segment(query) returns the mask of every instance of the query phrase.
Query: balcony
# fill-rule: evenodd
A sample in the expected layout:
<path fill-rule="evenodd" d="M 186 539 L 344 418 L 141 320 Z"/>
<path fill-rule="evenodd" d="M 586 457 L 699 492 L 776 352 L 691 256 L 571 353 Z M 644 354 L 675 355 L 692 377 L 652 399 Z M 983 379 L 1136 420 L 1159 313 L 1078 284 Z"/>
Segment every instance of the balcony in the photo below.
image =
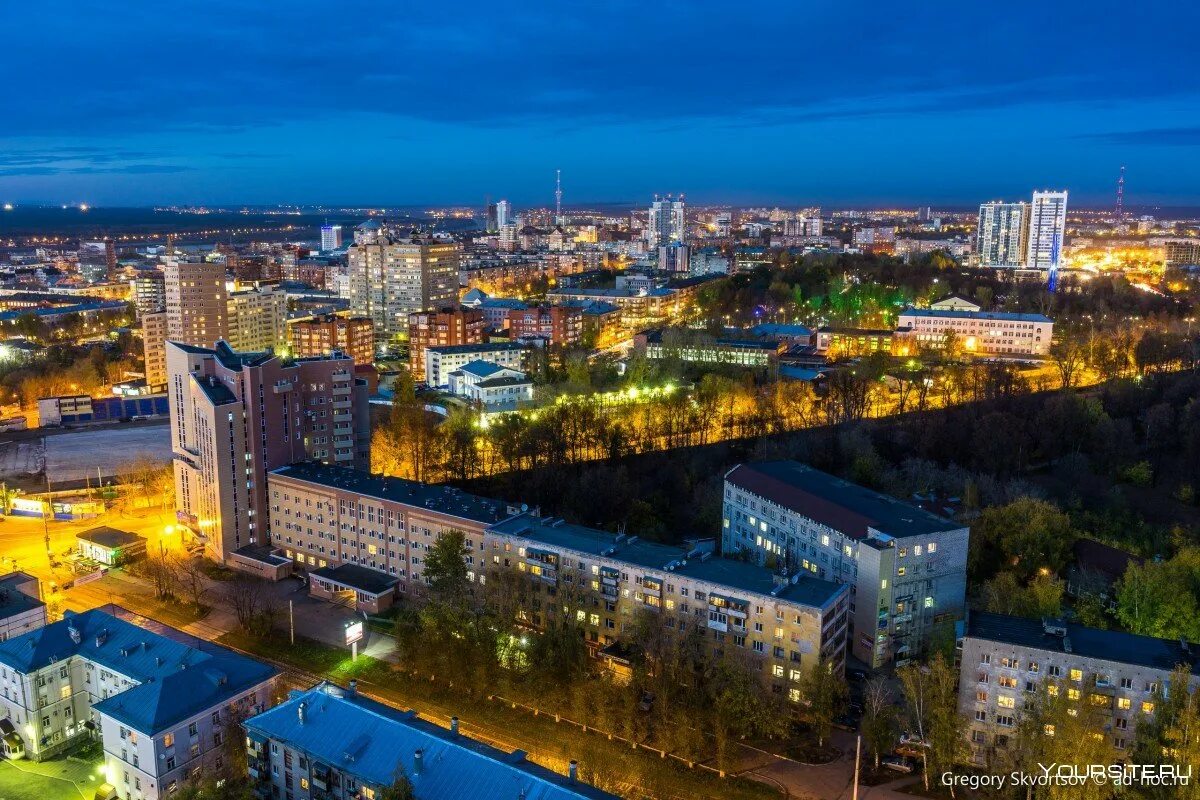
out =
<path fill-rule="evenodd" d="M 334 400 L 332 405 L 335 410 L 342 409 L 347 409 L 351 408 L 352 404 L 351 400 L 345 399 L 347 400 Z"/>
<path fill-rule="evenodd" d="M 289 392 L 293 390 L 295 386 L 294 381 L 288 380 L 280 380 L 275 383 L 272 389 L 274 394 L 281 394 Z"/>

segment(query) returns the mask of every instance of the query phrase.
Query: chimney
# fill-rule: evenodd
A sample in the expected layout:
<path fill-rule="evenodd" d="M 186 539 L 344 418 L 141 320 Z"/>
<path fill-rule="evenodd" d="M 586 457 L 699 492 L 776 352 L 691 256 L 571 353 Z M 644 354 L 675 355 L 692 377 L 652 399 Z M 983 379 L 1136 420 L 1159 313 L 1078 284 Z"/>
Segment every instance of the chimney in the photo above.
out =
<path fill-rule="evenodd" d="M 415 775 L 419 775 L 422 773 L 423 763 L 423 749 L 418 748 L 414 753 L 413 771 Z"/>
<path fill-rule="evenodd" d="M 356 695 L 357 691 L 357 679 L 351 679 L 348 684 L 347 690 L 347 694 L 351 696 Z"/>
<path fill-rule="evenodd" d="M 450 723 L 450 730 L 453 735 L 458 735 L 459 731 L 459 718 L 456 716 L 452 716 Z"/>
<path fill-rule="evenodd" d="M 79 629 L 72 624 L 68 622 L 68 630 L 69 636 L 73 643 L 77 645 L 81 643 L 81 633 Z"/>
<path fill-rule="evenodd" d="M 577 782 L 578 772 L 578 761 L 573 759 L 569 762 L 568 773 L 568 779 L 569 783 L 574 784 Z"/>
<path fill-rule="evenodd" d="M 306 705 L 307 705 L 305 701 L 301 701 L 298 705 L 297 709 L 298 717 L 300 724 L 303 725 L 306 721 Z"/>

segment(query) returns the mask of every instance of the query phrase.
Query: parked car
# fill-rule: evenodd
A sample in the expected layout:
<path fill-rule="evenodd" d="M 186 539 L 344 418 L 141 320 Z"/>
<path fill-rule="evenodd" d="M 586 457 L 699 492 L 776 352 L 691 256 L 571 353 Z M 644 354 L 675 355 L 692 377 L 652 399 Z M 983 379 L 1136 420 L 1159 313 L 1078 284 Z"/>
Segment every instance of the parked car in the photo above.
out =
<path fill-rule="evenodd" d="M 928 744 L 921 739 L 919 735 L 905 731 L 901 733 L 900 740 L 901 744 L 913 747 L 923 748 L 928 747 Z"/>
<path fill-rule="evenodd" d="M 847 680 L 860 682 L 867 680 L 868 674 L 865 670 L 854 668 L 848 668 L 845 673 Z"/>
<path fill-rule="evenodd" d="M 883 759 L 882 763 L 885 768 L 906 774 L 911 774 L 914 770 L 914 762 L 905 756 L 891 756 Z"/>

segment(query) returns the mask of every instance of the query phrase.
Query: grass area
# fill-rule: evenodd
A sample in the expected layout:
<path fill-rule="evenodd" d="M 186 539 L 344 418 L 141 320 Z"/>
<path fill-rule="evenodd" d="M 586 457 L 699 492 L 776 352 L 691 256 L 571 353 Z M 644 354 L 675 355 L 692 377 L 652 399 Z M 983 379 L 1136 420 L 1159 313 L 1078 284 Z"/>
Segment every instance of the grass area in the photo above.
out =
<path fill-rule="evenodd" d="M 206 558 L 200 558 L 198 561 L 201 571 L 209 578 L 213 580 L 222 582 L 232 580 L 237 574 L 234 570 L 222 564 L 219 564 Z"/>
<path fill-rule="evenodd" d="M 459 715 L 464 733 L 478 733 L 528 751 L 532 760 L 561 772 L 570 758 L 581 761 L 581 777 L 610 791 L 632 783 L 641 789 L 625 792 L 630 797 L 672 798 L 722 797 L 731 800 L 762 800 L 781 796 L 775 788 L 748 779 L 719 777 L 708 770 L 690 769 L 673 759 L 664 759 L 645 750 L 633 750 L 629 746 L 554 720 L 549 713 L 535 716 L 500 702 L 488 702 L 456 695 L 429 681 L 418 680 L 394 670 L 391 664 L 362 656 L 353 664 L 344 650 L 299 638 L 293 647 L 285 637 L 260 639 L 239 633 L 227 633 L 217 641 L 286 665 L 312 672 L 344 684 L 350 678 L 359 679 L 362 690 L 393 704 L 414 709 L 428 717 L 444 719 Z"/>
<path fill-rule="evenodd" d="M 4 800 L 82 800 L 90 800 L 95 790 L 101 783 L 99 778 L 92 780 L 93 769 L 85 765 L 63 759 L 57 759 L 39 764 L 26 761 L 11 761 L 0 759 L 0 797 Z"/>

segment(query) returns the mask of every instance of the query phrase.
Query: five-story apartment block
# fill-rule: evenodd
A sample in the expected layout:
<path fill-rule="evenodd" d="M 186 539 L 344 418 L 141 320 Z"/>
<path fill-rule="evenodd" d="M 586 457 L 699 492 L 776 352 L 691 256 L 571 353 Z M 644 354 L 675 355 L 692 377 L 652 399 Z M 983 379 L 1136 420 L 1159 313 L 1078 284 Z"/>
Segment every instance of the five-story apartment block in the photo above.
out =
<path fill-rule="evenodd" d="M 1039 620 L 982 612 L 970 613 L 960 645 L 959 713 L 967 720 L 972 760 L 985 766 L 1013 740 L 1030 695 L 1049 682 L 1050 691 L 1064 692 L 1071 713 L 1087 715 L 1096 735 L 1106 738 L 1116 759 L 1127 758 L 1133 746 L 1136 726 L 1142 721 L 1154 719 L 1161 693 L 1168 691 L 1173 670 L 1181 664 L 1188 668 L 1194 685 L 1200 682 L 1200 645 L 1092 628 L 1056 620 Z"/>
<path fill-rule="evenodd" d="M 965 606 L 968 527 L 791 460 L 739 465 L 725 475 L 722 550 L 727 557 L 742 554 L 786 574 L 805 573 L 851 586 L 852 646 L 853 655 L 873 667 L 922 653 L 938 629 L 951 631 L 953 623 L 962 616 Z"/>

